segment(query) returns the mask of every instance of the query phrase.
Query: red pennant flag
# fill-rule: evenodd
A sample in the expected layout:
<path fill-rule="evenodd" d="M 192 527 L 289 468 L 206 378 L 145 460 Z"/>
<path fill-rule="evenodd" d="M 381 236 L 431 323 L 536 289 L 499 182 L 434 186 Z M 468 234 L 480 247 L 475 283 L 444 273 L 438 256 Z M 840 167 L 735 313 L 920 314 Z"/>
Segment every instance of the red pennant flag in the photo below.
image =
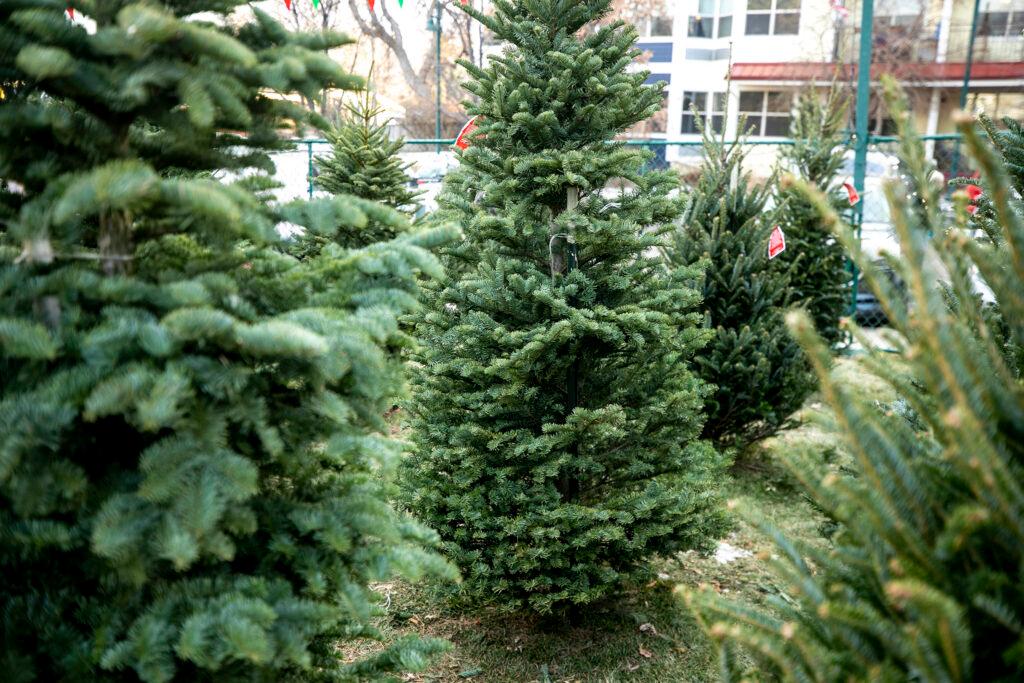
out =
<path fill-rule="evenodd" d="M 284 0 L 286 7 L 287 11 L 291 9 L 291 0 Z"/>
<path fill-rule="evenodd" d="M 462 150 L 468 149 L 469 141 L 468 137 L 477 127 L 476 121 L 479 116 L 474 116 L 466 123 L 460 131 L 454 143 L 455 146 Z"/>
<path fill-rule="evenodd" d="M 768 245 L 768 256 L 769 260 L 774 258 L 786 250 L 785 236 L 780 226 L 775 226 L 770 235 Z"/>
<path fill-rule="evenodd" d="M 843 186 L 846 190 L 848 195 L 849 205 L 852 206 L 856 205 L 860 200 L 860 196 L 856 189 L 852 184 L 848 182 L 844 182 Z"/>
<path fill-rule="evenodd" d="M 375 0 L 368 0 L 368 5 L 371 12 L 373 12 L 375 3 Z"/>

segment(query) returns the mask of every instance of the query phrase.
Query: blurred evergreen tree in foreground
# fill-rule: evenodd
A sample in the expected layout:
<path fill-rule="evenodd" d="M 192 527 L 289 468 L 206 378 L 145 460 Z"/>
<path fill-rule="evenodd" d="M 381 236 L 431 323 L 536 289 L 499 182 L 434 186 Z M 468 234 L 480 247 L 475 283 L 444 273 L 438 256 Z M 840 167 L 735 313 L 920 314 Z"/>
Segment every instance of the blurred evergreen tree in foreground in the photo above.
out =
<path fill-rule="evenodd" d="M 908 286 L 909 302 L 867 258 L 856 256 L 893 326 L 898 358 L 874 351 L 864 363 L 895 389 L 900 399 L 887 411 L 854 396 L 828 376 L 829 353 L 804 313 L 794 314 L 789 322 L 812 359 L 857 467 L 852 477 L 825 471 L 816 452 L 795 452 L 787 464 L 816 504 L 840 524 L 828 550 L 792 543 L 763 520 L 754 519 L 776 542 L 779 559 L 772 561 L 786 593 L 770 597 L 768 609 L 734 603 L 710 590 L 684 591 L 688 602 L 722 648 L 723 675 L 728 681 L 742 676 L 736 646 L 755 654 L 762 671 L 789 681 L 1016 681 L 1024 678 L 1024 586 L 1020 579 L 1024 556 L 1024 383 L 1006 347 L 1024 345 L 1024 209 L 1012 190 L 1012 155 L 1001 160 L 999 137 L 986 144 L 970 120 L 960 125 L 968 149 L 980 166 L 1000 239 L 978 240 L 967 232 L 966 195 L 958 195 L 955 223 L 942 213 L 922 144 L 910 128 L 908 113 L 893 81 L 886 82 L 888 104 L 901 132 L 900 155 L 910 175 L 911 191 L 896 179 L 886 189 L 902 251 L 887 261 Z M 840 222 L 827 196 L 801 182 L 796 186 L 825 216 L 838 238 L 857 255 L 855 234 Z M 1003 334 L 990 326 L 992 308 L 1005 325 Z M 994 302 L 984 303 L 981 288 L 989 288 Z"/>
<path fill-rule="evenodd" d="M 340 662 L 339 640 L 375 636 L 372 582 L 400 574 L 453 576 L 451 567 L 427 548 L 437 536 L 389 507 L 390 480 L 401 446 L 387 437 L 381 415 L 402 376 L 395 351 L 408 343 L 396 319 L 414 305 L 416 274 L 441 275 L 430 249 L 453 236 L 443 228 L 352 251 L 330 240 L 302 262 L 288 255 L 275 226 L 286 222 L 327 238 L 375 220 L 405 232 L 406 218 L 385 207 L 348 197 L 273 205 L 266 200 L 272 152 L 287 147 L 281 128 L 325 123 L 288 97 L 317 98 L 324 89 L 359 87 L 324 52 L 347 41 L 334 33 L 292 34 L 255 8 L 246 20 L 232 13 L 239 0 L 172 0 L 162 3 L 79 0 L 74 9 L 97 23 L 93 34 L 67 20 L 64 1 L 10 0 L 0 3 L 0 84 L 18 83 L 0 107 L 0 464 L 0 610 L 4 680 L 285 681 L 372 679 L 423 666 L 440 642 L 405 640 L 359 662 Z M 210 174 L 225 170 L 244 179 L 218 183 Z"/>

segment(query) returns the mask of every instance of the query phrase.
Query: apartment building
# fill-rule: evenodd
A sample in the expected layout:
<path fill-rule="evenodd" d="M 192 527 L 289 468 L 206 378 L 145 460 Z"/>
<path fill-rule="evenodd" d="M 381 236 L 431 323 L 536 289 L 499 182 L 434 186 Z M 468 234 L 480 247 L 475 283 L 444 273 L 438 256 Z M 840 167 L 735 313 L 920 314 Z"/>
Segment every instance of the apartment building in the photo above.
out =
<path fill-rule="evenodd" d="M 739 121 L 745 118 L 751 138 L 767 142 L 787 135 L 794 95 L 814 84 L 827 84 L 835 76 L 854 85 L 860 38 L 861 0 L 667 0 L 665 13 L 642 25 L 639 47 L 645 51 L 652 81 L 667 81 L 664 110 L 639 132 L 646 136 L 680 140 L 698 140 L 697 119 L 730 138 L 739 133 Z M 885 72 L 896 74 L 908 89 L 918 129 L 929 134 L 953 132 L 952 114 L 958 107 L 973 17 L 974 0 L 875 0 L 872 81 Z M 1024 0 L 982 0 L 974 45 L 968 107 L 997 116 L 1024 117 Z M 872 96 L 872 133 L 890 134 L 893 127 L 877 97 Z M 698 152 L 693 148 L 671 146 L 666 150 L 666 161 L 687 164 Z M 752 162 L 769 164 L 775 150 L 769 146 L 754 149 Z M 928 145 L 940 159 L 943 145 Z"/>

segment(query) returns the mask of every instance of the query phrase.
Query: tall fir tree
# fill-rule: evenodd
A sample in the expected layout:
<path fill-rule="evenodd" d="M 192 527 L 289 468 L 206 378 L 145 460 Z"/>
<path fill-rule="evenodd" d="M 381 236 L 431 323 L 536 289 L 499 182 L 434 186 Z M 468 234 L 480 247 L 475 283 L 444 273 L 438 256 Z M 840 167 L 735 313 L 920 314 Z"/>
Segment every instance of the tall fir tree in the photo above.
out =
<path fill-rule="evenodd" d="M 992 245 L 965 235 L 966 202 L 961 202 L 954 223 L 942 211 L 922 145 L 909 126 L 909 116 L 893 81 L 887 81 L 888 105 L 901 131 L 901 156 L 910 177 L 910 187 L 894 180 L 886 190 L 902 252 L 888 260 L 907 284 L 909 302 L 870 259 L 856 256 L 896 332 L 898 362 L 880 352 L 869 355 L 867 365 L 898 392 L 898 410 L 880 411 L 876 405 L 855 397 L 827 375 L 828 352 L 805 315 L 795 315 L 791 324 L 815 363 L 824 392 L 858 466 L 852 476 L 823 472 L 816 453 L 798 453 L 787 463 L 814 501 L 841 525 L 829 549 L 794 544 L 762 521 L 758 524 L 776 540 L 780 557 L 774 564 L 788 595 L 770 600 L 771 611 L 734 603 L 709 591 L 690 592 L 686 597 L 712 635 L 723 643 L 724 679 L 740 677 L 733 655 L 738 644 L 757 654 L 766 672 L 790 681 L 1015 681 L 1024 677 L 1022 634 L 1024 596 L 1019 574 L 1024 563 L 1024 386 L 1019 370 L 1006 361 L 1000 337 L 989 325 L 978 287 L 989 287 L 1014 344 L 1024 343 L 1024 268 L 1024 210 L 1013 192 L 1007 166 L 968 120 L 959 127 L 983 175 L 1003 241 Z M 823 211 L 842 242 L 857 254 L 856 238 L 831 209 L 828 198 L 805 185 L 800 189 Z M 936 276 L 956 295 L 957 305 L 951 309 Z"/>
<path fill-rule="evenodd" d="M 822 216 L 804 196 L 790 186 L 778 183 L 775 198 L 780 210 L 776 220 L 785 233 L 787 246 L 791 256 L 780 261 L 778 266 L 788 271 L 791 302 L 806 306 L 816 328 L 828 344 L 834 345 L 844 338 L 839 321 L 851 311 L 851 275 L 845 250 L 826 228 Z M 794 144 L 782 148 L 780 160 L 783 170 L 821 189 L 831 198 L 834 209 L 840 211 L 849 206 L 839 173 L 847 146 L 845 132 L 848 100 L 837 83 L 833 83 L 823 100 L 814 89 L 801 94 L 791 123 L 790 134 Z"/>
<path fill-rule="evenodd" d="M 412 410 L 416 453 L 407 462 L 405 484 L 413 511 L 439 531 L 445 548 L 465 575 L 464 597 L 511 610 L 558 612 L 601 599 L 648 572 L 647 558 L 690 549 L 709 550 L 726 527 L 714 485 L 725 463 L 709 444 L 699 440 L 704 386 L 687 367 L 708 334 L 699 327 L 698 293 L 685 284 L 698 276 L 697 268 L 669 270 L 656 253 L 683 203 L 671 195 L 679 181 L 669 172 L 640 173 L 647 154 L 611 140 L 660 106 L 660 89 L 643 85 L 647 73 L 631 70 L 636 30 L 619 22 L 594 29 L 591 23 L 609 13 L 609 0 L 495 0 L 493 16 L 465 9 L 509 46 L 484 69 L 464 63 L 472 78 L 465 87 L 480 99 L 465 106 L 480 125 L 442 192 L 442 211 L 460 218 L 467 238 L 454 254 L 458 275 L 428 292 L 427 310 L 415 328 L 422 344 Z M 629 188 L 605 194 L 612 179 L 625 180 Z"/>
<path fill-rule="evenodd" d="M 774 175 L 762 184 L 755 183 L 744 166 L 745 153 L 740 141 L 726 143 L 705 129 L 703 163 L 698 179 L 688 194 L 690 201 L 675 234 L 671 258 L 676 265 L 684 268 L 707 262 L 702 289 L 706 323 L 714 333 L 711 342 L 696 359 L 700 377 L 716 388 L 706 403 L 708 416 L 703 435 L 724 446 L 742 446 L 776 432 L 814 389 L 813 375 L 804 354 L 785 328 L 783 313 L 794 300 L 789 280 L 796 253 L 789 248 L 778 257 L 779 263 L 771 263 L 767 255 L 769 236 L 775 222 L 765 206 L 776 182 Z"/>
<path fill-rule="evenodd" d="M 404 640 L 360 661 L 342 662 L 338 643 L 375 634 L 372 582 L 395 575 L 452 574 L 452 567 L 426 548 L 437 536 L 388 506 L 400 445 L 386 437 L 381 415 L 400 375 L 394 349 L 407 343 L 396 321 L 415 302 L 415 273 L 440 274 L 430 249 L 451 236 L 444 228 L 355 251 L 327 243 L 319 256 L 302 262 L 286 254 L 275 226 L 284 221 L 325 236 L 377 219 L 404 228 L 404 217 L 366 201 L 335 199 L 270 206 L 263 197 L 273 150 L 288 148 L 278 131 L 319 120 L 287 96 L 317 98 L 325 88 L 358 87 L 325 53 L 346 40 L 336 33 L 291 34 L 257 8 L 233 15 L 239 0 L 140 2 L 75 0 L 75 15 L 95 21 L 95 31 L 70 22 L 57 0 L 13 0 L 0 3 L 0 186 L 0 473 L 1 667 L 6 681 L 206 681 L 377 680 L 391 672 L 420 667 L 440 643 Z M 230 184 L 209 179 L 219 169 L 245 178 Z"/>
<path fill-rule="evenodd" d="M 353 104 L 347 104 L 337 125 L 326 134 L 332 146 L 329 155 L 315 158 L 316 174 L 314 181 L 315 187 L 335 195 L 349 195 L 377 202 L 411 216 L 416 214 L 418 193 L 409 188 L 410 178 L 406 172 L 409 166 L 397 154 L 405 144 L 403 139 L 390 139 L 388 125 L 382 118 L 384 110 L 376 101 L 371 91 L 367 88 Z M 385 224 L 372 222 L 344 238 L 349 246 L 360 246 L 395 237 L 394 228 Z"/>

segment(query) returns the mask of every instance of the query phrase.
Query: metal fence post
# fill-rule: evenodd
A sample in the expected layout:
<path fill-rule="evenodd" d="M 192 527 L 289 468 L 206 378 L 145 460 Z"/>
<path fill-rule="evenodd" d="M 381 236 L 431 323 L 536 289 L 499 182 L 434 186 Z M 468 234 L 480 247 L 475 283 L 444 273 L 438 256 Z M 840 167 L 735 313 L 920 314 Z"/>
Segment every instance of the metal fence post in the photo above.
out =
<path fill-rule="evenodd" d="M 868 145 L 868 121 L 871 85 L 871 65 L 872 53 L 874 0 L 862 0 L 861 29 L 859 52 L 855 118 L 855 129 L 856 137 L 854 167 L 854 186 L 862 198 L 853 208 L 853 222 L 856 228 L 858 242 L 861 237 L 861 228 L 863 212 Z M 857 311 L 857 293 L 859 281 L 859 274 L 856 264 L 852 263 L 852 273 L 851 316 L 855 316 Z"/>
<path fill-rule="evenodd" d="M 978 18 L 979 18 L 981 0 L 975 0 L 971 28 L 965 61 L 964 75 L 960 94 L 959 107 L 963 111 L 966 107 L 970 79 L 973 63 L 973 57 Z M 959 139 L 955 145 L 951 167 L 950 177 L 957 177 L 960 155 L 960 145 Z"/>
<path fill-rule="evenodd" d="M 313 140 L 306 140 L 307 158 L 308 197 L 311 201 L 314 189 L 313 186 L 314 169 L 313 158 Z"/>

